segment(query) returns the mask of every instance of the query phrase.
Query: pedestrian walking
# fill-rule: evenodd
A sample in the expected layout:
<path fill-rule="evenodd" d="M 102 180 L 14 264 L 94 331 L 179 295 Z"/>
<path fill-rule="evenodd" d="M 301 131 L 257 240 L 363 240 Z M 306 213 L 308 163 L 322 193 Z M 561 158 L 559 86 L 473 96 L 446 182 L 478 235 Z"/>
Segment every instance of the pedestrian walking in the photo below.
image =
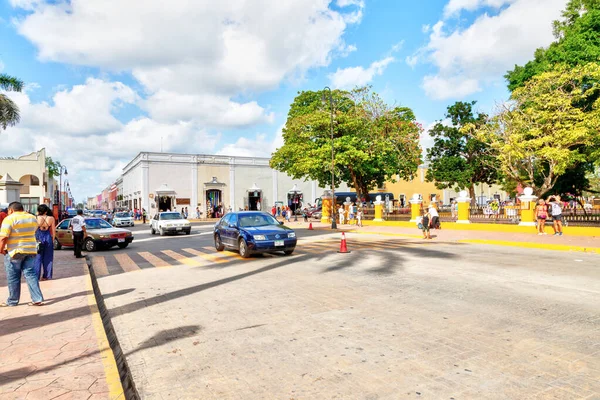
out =
<path fill-rule="evenodd" d="M 86 234 L 86 227 L 85 220 L 83 217 L 83 210 L 77 210 L 77 215 L 71 220 L 71 224 L 74 246 L 74 254 L 76 258 L 81 258 L 83 257 L 81 253 L 84 239 Z"/>
<path fill-rule="evenodd" d="M 38 246 L 37 255 L 35 261 L 35 268 L 38 278 L 43 281 L 52 279 L 53 271 L 53 265 L 55 229 L 55 220 L 51 214 L 50 208 L 47 205 L 43 204 L 38 207 L 37 225 L 38 225 L 35 235 Z"/>
<path fill-rule="evenodd" d="M 38 225 L 35 217 L 24 211 L 23 205 L 19 202 L 14 202 L 9 204 L 7 216 L 3 221 L 0 230 L 0 254 L 4 254 L 4 261 L 6 272 L 9 295 L 6 302 L 0 304 L 2 307 L 18 305 L 20 300 L 21 276 L 25 276 L 32 302 L 30 305 L 39 306 L 43 305 L 43 296 L 39 286 L 39 280 L 35 270 L 36 244 L 35 233 Z"/>
<path fill-rule="evenodd" d="M 423 234 L 423 238 L 426 239 L 432 239 L 430 232 L 432 220 L 431 214 L 430 214 L 429 210 L 423 214 L 421 221 L 421 227 Z"/>
<path fill-rule="evenodd" d="M 538 204 L 535 210 L 535 216 L 537 220 L 537 225 L 538 235 L 545 235 L 545 224 L 548 217 L 548 208 L 545 203 L 544 199 L 539 199 Z"/>
<path fill-rule="evenodd" d="M 308 222 L 308 211 L 306 207 L 302 210 L 302 214 L 304 221 L 304 222 Z"/>
<path fill-rule="evenodd" d="M 339 224 L 342 225 L 344 224 L 344 210 L 343 206 L 340 206 L 339 210 L 338 208 L 339 220 Z"/>
<path fill-rule="evenodd" d="M 285 216 L 288 223 L 290 222 L 291 217 L 291 213 L 292 213 L 290 208 L 288 205 L 286 208 L 286 216 Z"/>
<path fill-rule="evenodd" d="M 428 210 L 431 218 L 431 228 L 436 229 L 440 229 L 439 214 L 436 208 L 432 205 L 430 205 Z"/>
<path fill-rule="evenodd" d="M 271 212 L 274 218 L 275 217 L 277 216 L 277 209 L 274 205 L 271 210 Z"/>
<path fill-rule="evenodd" d="M 363 212 L 362 207 L 359 207 L 357 210 L 357 226 L 362 227 L 362 218 Z"/>
<path fill-rule="evenodd" d="M 146 224 L 147 218 L 147 213 L 145 209 L 142 209 L 142 212 L 143 224 Z"/>
<path fill-rule="evenodd" d="M 200 219 L 201 215 L 200 217 L 200 210 L 198 206 L 196 209 L 196 219 Z"/>
<path fill-rule="evenodd" d="M 562 231 L 562 223 L 563 219 L 562 212 L 562 205 L 560 200 L 560 196 L 554 196 L 549 199 L 551 207 L 551 213 L 553 222 L 554 234 L 556 236 L 562 236 L 563 232 Z"/>

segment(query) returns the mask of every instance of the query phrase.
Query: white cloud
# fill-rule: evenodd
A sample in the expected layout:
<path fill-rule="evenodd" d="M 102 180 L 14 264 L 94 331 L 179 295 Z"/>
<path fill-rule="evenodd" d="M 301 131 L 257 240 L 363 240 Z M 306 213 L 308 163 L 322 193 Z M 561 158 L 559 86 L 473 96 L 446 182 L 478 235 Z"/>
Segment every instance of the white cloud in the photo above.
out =
<path fill-rule="evenodd" d="M 371 82 L 375 76 L 382 75 L 389 64 L 394 61 L 394 57 L 386 57 L 382 59 L 374 62 L 367 68 L 360 66 L 341 69 L 337 69 L 335 73 L 333 73 L 328 76 L 333 87 L 337 88 L 348 89 L 357 86 L 362 86 Z"/>
<path fill-rule="evenodd" d="M 450 0 L 448 4 L 444 7 L 444 17 L 447 18 L 458 15 L 462 10 L 470 11 L 474 11 L 483 7 L 489 7 L 498 9 L 507 4 L 513 3 L 518 0 Z"/>
<path fill-rule="evenodd" d="M 144 101 L 144 108 L 148 110 L 151 117 L 159 121 L 173 122 L 183 120 L 192 120 L 207 126 L 215 126 L 227 128 L 233 128 L 273 122 L 274 114 L 269 113 L 256 102 L 238 103 L 230 100 L 225 96 L 211 95 L 179 94 L 162 90 L 160 90 Z"/>
<path fill-rule="evenodd" d="M 431 27 L 429 24 L 424 24 L 421 29 L 423 33 L 428 33 L 430 31 Z"/>
<path fill-rule="evenodd" d="M 337 4 L 338 7 L 340 7 L 357 6 L 361 8 L 365 7 L 364 6 L 364 0 L 337 0 L 336 4 Z"/>
<path fill-rule="evenodd" d="M 95 0 L 60 2 L 46 1 L 32 6 L 34 11 L 17 22 L 18 31 L 38 47 L 40 59 L 82 65 L 97 66 L 117 70 L 132 70 L 137 79 L 153 91 L 162 88 L 173 91 L 200 93 L 206 91 L 235 94 L 241 91 L 271 89 L 288 76 L 302 75 L 309 68 L 328 65 L 334 52 L 345 48 L 342 36 L 348 24 L 358 22 L 363 5 L 358 2 L 345 2 L 360 6 L 347 12 L 335 11 L 329 8 L 330 0 L 296 0 L 292 1 L 262 0 L 261 5 L 245 0 L 230 0 L 226 2 L 215 2 L 211 0 L 186 1 L 176 0 L 166 7 L 163 0 Z"/>
<path fill-rule="evenodd" d="M 444 100 L 450 98 L 461 98 L 477 92 L 481 91 L 478 80 L 474 79 L 463 78 L 459 76 L 454 76 L 446 78 L 435 75 L 428 75 L 423 78 L 423 88 L 428 97 L 435 100 Z"/>
<path fill-rule="evenodd" d="M 129 87 L 119 82 L 109 82 L 98 79 L 90 78 L 84 84 L 73 86 L 71 90 L 63 90 L 54 94 L 52 104 L 46 102 L 31 104 L 27 91 L 20 93 L 11 93 L 10 96 L 21 109 L 21 122 L 19 127 L 27 129 L 34 129 L 60 132 L 61 135 L 78 136 L 85 136 L 120 128 L 121 122 L 114 117 L 112 112 L 123 104 L 132 104 L 138 100 L 137 94 Z M 31 84 L 26 87 L 30 89 L 40 86 Z"/>
<path fill-rule="evenodd" d="M 407 56 L 405 60 L 406 64 L 412 68 L 413 68 L 417 65 L 419 61 L 419 57 L 414 55 L 412 56 Z"/>
<path fill-rule="evenodd" d="M 281 126 L 276 133 L 274 138 L 270 140 L 266 134 L 257 134 L 254 139 L 240 138 L 234 143 L 225 145 L 216 153 L 222 155 L 242 156 L 251 157 L 271 157 L 272 153 L 284 144 L 282 130 L 284 126 Z"/>
<path fill-rule="evenodd" d="M 410 64 L 415 64 L 419 61 L 432 63 L 438 70 L 437 74 L 425 77 L 423 84 L 428 96 L 435 99 L 460 98 L 481 90 L 484 85 L 493 84 L 501 80 L 503 75 L 516 64 L 523 64 L 533 57 L 535 49 L 548 45 L 553 41 L 552 28 L 552 21 L 558 18 L 567 0 L 513 0 L 509 6 L 494 16 L 484 14 L 480 16 L 467 28 L 449 28 L 441 20 L 432 27 L 428 44 L 405 61 Z M 477 7 L 484 3 L 490 6 L 502 3 L 489 0 L 485 2 L 477 1 Z M 462 8 L 468 7 L 468 3 L 462 3 Z"/>

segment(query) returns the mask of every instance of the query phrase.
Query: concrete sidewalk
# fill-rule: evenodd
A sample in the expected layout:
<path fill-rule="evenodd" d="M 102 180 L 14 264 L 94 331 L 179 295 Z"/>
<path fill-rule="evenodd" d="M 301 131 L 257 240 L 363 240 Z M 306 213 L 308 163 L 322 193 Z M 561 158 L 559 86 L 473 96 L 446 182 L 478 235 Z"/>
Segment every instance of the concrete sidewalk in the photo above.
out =
<path fill-rule="evenodd" d="M 40 282 L 46 305 L 40 307 L 26 306 L 30 301 L 27 285 L 22 283 L 20 306 L 0 308 L 0 396 L 3 400 L 20 399 L 124 399 L 123 391 L 112 350 L 108 343 L 94 296 L 89 272 L 85 260 L 74 259 L 72 251 L 65 250 L 55 252 L 54 280 Z M 3 302 L 8 294 L 5 274 L 3 270 L 0 274 L 0 298 Z"/>

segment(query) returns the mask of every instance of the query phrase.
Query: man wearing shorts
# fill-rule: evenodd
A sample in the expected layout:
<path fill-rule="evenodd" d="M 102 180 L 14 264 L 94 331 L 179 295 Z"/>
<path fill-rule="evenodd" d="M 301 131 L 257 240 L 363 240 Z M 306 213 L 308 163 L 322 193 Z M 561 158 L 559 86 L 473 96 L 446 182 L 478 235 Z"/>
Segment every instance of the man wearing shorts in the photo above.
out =
<path fill-rule="evenodd" d="M 551 211 L 553 222 L 553 227 L 555 232 L 554 235 L 557 236 L 562 236 L 562 219 L 563 221 L 562 212 L 562 207 L 559 196 L 554 196 L 550 198 Z"/>

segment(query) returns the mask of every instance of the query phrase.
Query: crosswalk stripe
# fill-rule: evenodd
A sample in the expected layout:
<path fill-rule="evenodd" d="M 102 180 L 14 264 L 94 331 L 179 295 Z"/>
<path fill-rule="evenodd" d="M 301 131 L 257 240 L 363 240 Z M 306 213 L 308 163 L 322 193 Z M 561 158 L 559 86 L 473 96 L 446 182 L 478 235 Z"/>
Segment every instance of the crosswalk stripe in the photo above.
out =
<path fill-rule="evenodd" d="M 103 256 L 93 256 L 92 259 L 92 263 L 96 276 L 105 276 L 109 275 L 108 269 L 106 263 L 106 262 Z"/>
<path fill-rule="evenodd" d="M 203 266 L 208 264 L 205 260 L 199 257 L 190 258 L 171 250 L 163 250 L 162 253 L 170 257 L 187 266 L 195 267 L 199 266 Z"/>
<path fill-rule="evenodd" d="M 148 252 L 138 252 L 138 254 L 155 267 L 159 268 L 162 267 L 170 267 L 171 265 L 165 261 Z"/>
<path fill-rule="evenodd" d="M 202 248 L 209 251 L 216 257 L 225 258 L 233 258 L 241 260 L 249 260 L 243 258 L 237 253 L 231 251 L 215 252 L 215 251 L 214 247 L 206 246 Z"/>
<path fill-rule="evenodd" d="M 202 258 L 209 261 L 216 263 L 222 263 L 227 262 L 230 260 L 216 256 L 213 254 L 209 254 L 190 248 L 181 249 L 186 252 Z"/>
<path fill-rule="evenodd" d="M 119 264 L 123 270 L 123 271 L 128 272 L 139 271 L 141 270 L 139 266 L 126 254 L 115 254 L 114 256 Z"/>

